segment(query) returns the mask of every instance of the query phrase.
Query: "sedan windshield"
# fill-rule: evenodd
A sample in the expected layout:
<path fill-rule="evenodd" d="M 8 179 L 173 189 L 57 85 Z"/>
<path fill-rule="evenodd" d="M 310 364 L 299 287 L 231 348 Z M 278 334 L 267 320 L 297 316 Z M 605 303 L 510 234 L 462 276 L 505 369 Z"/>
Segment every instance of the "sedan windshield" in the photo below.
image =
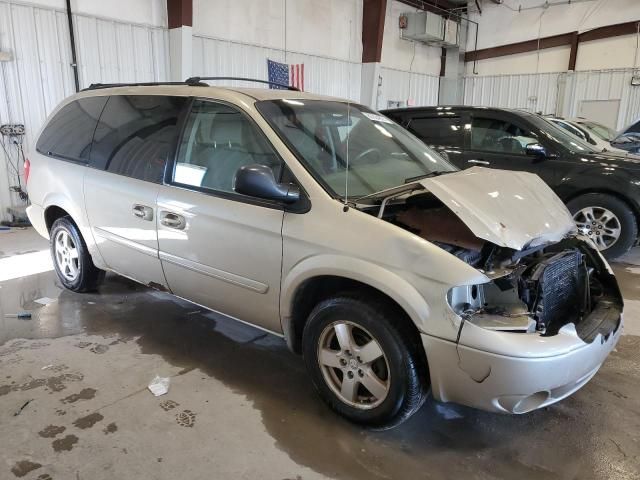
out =
<path fill-rule="evenodd" d="M 536 114 L 525 113 L 530 121 L 537 126 L 548 139 L 561 145 L 568 150 L 574 153 L 579 153 L 583 154 L 592 153 L 596 153 L 593 146 L 589 144 L 585 141 L 570 133 L 550 120 Z"/>
<path fill-rule="evenodd" d="M 305 100 L 286 100 L 262 101 L 255 104 L 260 112 L 316 179 L 337 197 L 354 199 L 409 182 L 419 178 L 453 171 L 457 169 L 408 132 L 387 118 L 360 105 L 333 101 Z"/>
<path fill-rule="evenodd" d="M 587 121 L 580 121 L 579 124 L 588 130 L 593 134 L 606 141 L 612 141 L 616 136 L 616 131 L 610 128 L 598 123 Z"/>

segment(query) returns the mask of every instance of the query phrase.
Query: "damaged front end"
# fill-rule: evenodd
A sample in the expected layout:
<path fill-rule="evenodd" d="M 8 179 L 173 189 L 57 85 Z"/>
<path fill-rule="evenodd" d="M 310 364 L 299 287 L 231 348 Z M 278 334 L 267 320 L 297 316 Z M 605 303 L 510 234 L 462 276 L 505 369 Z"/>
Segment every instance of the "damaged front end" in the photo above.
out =
<path fill-rule="evenodd" d="M 382 200 L 371 213 L 427 240 L 483 273 L 490 281 L 484 284 L 455 286 L 448 293 L 447 298 L 450 308 L 462 319 L 489 330 L 556 335 L 564 325 L 573 324 L 581 339 L 589 343 L 601 332 L 605 337 L 618 328 L 622 306 L 622 299 L 615 278 L 606 262 L 588 240 L 577 236 L 574 222 L 563 203 L 538 176 L 524 172 L 512 172 L 474 167 L 470 169 L 425 179 L 370 196 L 369 200 Z"/>
<path fill-rule="evenodd" d="M 431 178 L 369 197 L 374 203 L 363 203 L 361 209 L 422 238 L 482 273 L 483 282 L 449 286 L 446 295 L 446 310 L 453 314 L 432 322 L 452 320 L 456 338 L 445 338 L 425 332 L 421 336 L 429 364 L 432 393 L 437 400 L 455 402 L 490 411 L 520 414 L 552 404 L 572 394 L 592 378 L 615 346 L 621 335 L 623 301 L 613 272 L 591 241 L 578 235 L 570 215 L 560 200 L 537 176 L 525 173 L 472 169 Z"/>
<path fill-rule="evenodd" d="M 509 332 L 536 333 L 546 337 L 555 335 L 566 325 L 573 324 L 578 337 L 586 343 L 591 343 L 600 333 L 605 339 L 617 331 L 620 324 L 623 301 L 615 278 L 602 257 L 588 242 L 578 237 L 570 237 L 550 246 L 540 246 L 527 251 L 515 251 L 494 246 L 489 247 L 480 261 L 482 269 L 492 281 L 485 284 L 457 286 L 448 291 L 447 300 L 451 309 L 464 320 L 486 329 Z"/>

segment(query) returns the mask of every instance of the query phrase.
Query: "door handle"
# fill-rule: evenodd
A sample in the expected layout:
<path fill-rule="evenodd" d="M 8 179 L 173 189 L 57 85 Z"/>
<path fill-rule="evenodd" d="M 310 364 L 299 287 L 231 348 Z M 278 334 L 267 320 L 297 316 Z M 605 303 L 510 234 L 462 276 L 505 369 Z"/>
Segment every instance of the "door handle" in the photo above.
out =
<path fill-rule="evenodd" d="M 468 163 L 474 164 L 485 165 L 490 165 L 490 163 L 489 161 L 473 159 L 469 159 L 471 160 L 468 160 Z"/>
<path fill-rule="evenodd" d="M 164 211 L 160 213 L 161 217 L 160 223 L 165 226 L 170 228 L 182 230 L 186 227 L 186 222 L 185 218 L 181 215 L 174 213 Z"/>
<path fill-rule="evenodd" d="M 143 220 L 152 221 L 153 219 L 153 209 L 147 206 L 138 204 L 133 204 L 132 211 L 133 215 Z"/>

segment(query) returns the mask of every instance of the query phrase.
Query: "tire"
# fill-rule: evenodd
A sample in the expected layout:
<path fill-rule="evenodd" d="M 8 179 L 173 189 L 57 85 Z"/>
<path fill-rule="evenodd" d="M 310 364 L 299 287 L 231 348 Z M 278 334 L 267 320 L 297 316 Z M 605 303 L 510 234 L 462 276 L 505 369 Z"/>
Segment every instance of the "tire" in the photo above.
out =
<path fill-rule="evenodd" d="M 50 249 L 55 270 L 60 281 L 64 287 L 75 292 L 85 292 L 94 291 L 103 280 L 105 272 L 95 267 L 86 245 L 76 225 L 69 216 L 65 216 L 57 219 L 53 224 L 50 233 Z"/>
<path fill-rule="evenodd" d="M 353 422 L 379 429 L 387 429 L 398 425 L 406 420 L 422 406 L 428 393 L 429 375 L 419 335 L 407 326 L 397 310 L 374 298 L 368 297 L 358 299 L 355 295 L 345 295 L 321 301 L 312 311 L 303 331 L 302 348 L 305 363 L 315 387 L 322 399 L 335 411 Z M 356 388 L 346 390 L 352 394 L 350 403 L 342 395 L 342 384 L 346 378 L 351 386 L 355 380 Z M 325 365 L 321 365 L 320 354 L 321 349 L 331 350 L 324 359 Z M 349 336 L 352 346 L 345 350 L 340 344 Z M 365 384 L 374 386 L 378 396 L 366 388 Z M 367 361 L 377 355 L 377 346 L 383 355 L 369 362 Z M 339 342 L 337 330 L 343 333 Z M 362 349 L 365 344 L 375 348 Z"/>
<path fill-rule="evenodd" d="M 603 255 L 610 260 L 614 259 L 628 252 L 635 243 L 638 235 L 637 221 L 634 213 L 625 202 L 611 195 L 598 193 L 588 193 L 577 197 L 568 202 L 567 206 L 582 233 L 590 237 L 596 244 Z M 617 239 L 599 232 L 616 232 L 616 228 L 612 227 L 618 227 Z M 592 212 L 590 219 L 589 216 L 588 211 Z M 606 222 L 600 222 L 604 218 Z"/>

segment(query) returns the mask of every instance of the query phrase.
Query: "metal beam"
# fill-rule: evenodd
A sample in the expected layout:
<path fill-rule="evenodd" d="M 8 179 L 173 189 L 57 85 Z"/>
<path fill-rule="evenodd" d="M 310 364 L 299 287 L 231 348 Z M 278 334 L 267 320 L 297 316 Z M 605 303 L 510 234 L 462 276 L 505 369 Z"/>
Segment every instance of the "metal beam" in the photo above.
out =
<path fill-rule="evenodd" d="M 534 51 L 541 49 L 551 48 L 570 44 L 573 33 L 569 33 L 545 37 L 538 39 L 515 43 L 467 52 L 465 54 L 465 62 L 480 60 Z"/>
<path fill-rule="evenodd" d="M 577 32 L 573 32 L 570 42 L 570 53 L 568 67 L 568 71 L 574 71 L 575 69 L 577 57 L 578 48 L 579 40 L 579 36 Z"/>
<path fill-rule="evenodd" d="M 185 26 L 193 26 L 193 4 L 192 0 L 167 0 L 168 27 L 169 29 L 178 28 Z"/>
<path fill-rule="evenodd" d="M 362 63 L 380 62 L 381 58 L 387 0 L 363 0 L 363 8 L 362 41 L 363 46 L 362 55 Z"/>
<path fill-rule="evenodd" d="M 581 33 L 573 32 L 520 42 L 472 51 L 466 52 L 465 57 L 465 62 L 480 60 L 534 51 L 540 49 L 544 49 L 567 45 L 572 47 L 569 66 L 575 67 L 575 61 L 577 57 L 578 44 L 582 42 L 633 34 L 637 33 L 638 25 L 639 21 L 634 21 L 597 28 Z"/>

